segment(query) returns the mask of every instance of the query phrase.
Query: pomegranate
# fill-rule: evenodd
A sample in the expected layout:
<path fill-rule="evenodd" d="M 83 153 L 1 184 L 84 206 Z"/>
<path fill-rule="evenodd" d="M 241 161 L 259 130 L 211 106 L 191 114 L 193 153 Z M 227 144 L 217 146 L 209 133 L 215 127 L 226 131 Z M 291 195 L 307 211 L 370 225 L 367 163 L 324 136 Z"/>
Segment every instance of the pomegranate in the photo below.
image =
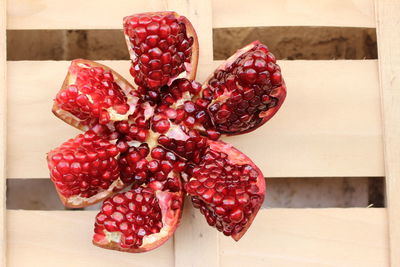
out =
<path fill-rule="evenodd" d="M 50 176 L 64 205 L 70 207 L 84 207 L 106 199 L 96 218 L 93 243 L 100 247 L 130 252 L 144 252 L 158 247 L 172 236 L 179 223 L 185 193 L 190 195 L 193 204 L 205 217 L 208 223 L 236 241 L 240 239 L 249 228 L 264 200 L 265 188 L 264 176 L 254 163 L 245 155 L 230 145 L 218 140 L 222 133 L 230 135 L 248 132 L 262 125 L 276 113 L 285 98 L 286 88 L 276 61 L 266 46 L 257 41 L 240 50 L 225 63 L 219 67 L 203 86 L 194 80 L 197 66 L 198 46 L 196 34 L 190 22 L 184 17 L 172 12 L 155 12 L 138 14 L 124 18 L 124 31 L 132 61 L 131 73 L 134 77 L 135 84 L 131 85 L 117 73 L 105 66 L 92 61 L 80 59 L 72 61 L 64 82 L 54 101 L 53 112 L 59 118 L 85 132 L 49 152 L 47 157 Z M 125 192 L 117 193 L 127 187 Z"/>
<path fill-rule="evenodd" d="M 230 145 L 220 141 L 208 141 L 208 146 L 200 162 L 192 167 L 185 176 L 188 181 L 185 183 L 185 190 L 191 197 L 194 207 L 200 209 L 200 211 L 205 217 L 209 225 L 215 227 L 224 234 L 230 236 L 237 241 L 242 237 L 251 224 L 262 204 L 264 200 L 265 190 L 265 182 L 263 174 L 248 157 Z"/>
<path fill-rule="evenodd" d="M 216 127 L 220 132 L 231 135 L 245 133 L 253 130 L 259 127 L 269 120 L 278 110 L 282 104 L 286 96 L 286 87 L 282 77 L 280 67 L 276 64 L 276 60 L 274 56 L 267 47 L 258 41 L 255 41 L 239 50 L 225 62 L 215 70 L 215 71 L 207 80 L 203 86 L 202 97 L 211 102 L 208 108 L 209 112 Z"/>
<path fill-rule="evenodd" d="M 152 12 L 150 13 L 143 13 L 130 16 L 124 18 L 124 31 L 127 44 L 132 62 L 131 73 L 141 90 L 156 90 L 162 86 L 169 84 L 177 77 L 183 73 L 183 77 L 194 79 L 196 74 L 198 55 L 198 43 L 196 33 L 187 17 L 181 16 L 174 12 Z"/>
<path fill-rule="evenodd" d="M 174 232 L 178 224 L 181 215 L 183 200 L 183 195 L 181 191 L 177 192 L 163 191 L 158 182 L 151 182 L 147 187 L 139 187 L 126 192 L 117 194 L 105 200 L 100 211 L 96 217 L 95 226 L 95 233 L 93 239 L 94 244 L 104 248 L 130 252 L 142 252 L 151 250 L 161 245 L 169 239 Z"/>
<path fill-rule="evenodd" d="M 108 140 L 95 134 L 93 131 L 89 130 L 84 134 L 80 134 L 76 137 L 67 141 L 57 148 L 49 152 L 47 157 L 50 176 L 54 183 L 61 200 L 65 206 L 75 208 L 84 207 L 98 202 L 112 194 L 114 190 L 119 190 L 124 186 L 123 182 L 119 179 L 120 173 L 118 165 L 117 157 L 119 153 L 118 148 Z"/>

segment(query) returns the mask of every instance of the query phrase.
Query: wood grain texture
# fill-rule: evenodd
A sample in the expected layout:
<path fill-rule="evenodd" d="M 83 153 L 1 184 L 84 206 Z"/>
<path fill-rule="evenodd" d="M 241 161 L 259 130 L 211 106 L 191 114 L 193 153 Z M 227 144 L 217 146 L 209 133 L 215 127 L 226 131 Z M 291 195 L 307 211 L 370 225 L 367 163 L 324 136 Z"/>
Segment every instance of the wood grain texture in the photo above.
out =
<path fill-rule="evenodd" d="M 245 4 L 238 0 L 213 0 L 213 28 L 220 27 L 271 26 L 330 26 L 375 27 L 373 0 L 290 0 L 281 1 L 269 0 L 248 0 Z M 8 29 L 121 29 L 123 16 L 148 11 L 166 10 L 166 0 L 139 1 L 121 0 L 111 2 L 104 0 L 97 0 L 95 5 L 92 1 L 69 0 L 71 1 L 35 0 L 8 0 Z M 191 8 L 197 5 L 202 5 L 202 1 L 193 1 Z M 181 8 L 175 6 L 176 10 Z"/>
<path fill-rule="evenodd" d="M 6 122 L 7 114 L 7 81 L 6 83 L 7 76 L 6 53 L 6 0 L 0 2 L 0 36 L 1 40 L 0 45 L 0 266 L 6 266 L 6 220 L 5 216 L 6 206 L 6 145 L 6 138 L 7 128 Z"/>
<path fill-rule="evenodd" d="M 210 243 L 202 247 L 175 247 L 175 249 L 189 250 L 190 264 L 184 266 L 209 267 L 219 266 L 223 267 L 244 266 L 375 266 L 383 267 L 388 265 L 387 230 L 386 209 L 271 209 L 261 210 L 248 233 L 237 243 L 219 233 L 213 228 L 206 226 L 204 235 L 213 234 L 218 235 L 220 264 L 215 266 L 204 253 L 215 247 Z M 87 267 L 118 266 L 160 266 L 174 266 L 173 244 L 172 240 L 155 251 L 139 254 L 131 254 L 99 249 L 91 244 L 92 227 L 96 211 L 17 211 L 7 211 L 8 225 L 8 258 L 10 267 L 29 266 L 83 266 Z M 204 217 L 196 211 L 199 221 L 206 224 Z M 176 235 L 182 234 L 183 225 L 177 231 Z M 190 215 L 185 213 L 184 220 Z M 205 238 L 197 235 L 197 239 Z M 183 266 L 176 262 L 176 266 Z"/>
<path fill-rule="evenodd" d="M 7 217 L 9 222 L 8 229 L 8 266 L 13 267 L 29 266 L 36 267 L 52 267 L 56 266 L 63 267 L 79 266 L 92 267 L 126 266 L 145 267 L 174 267 L 173 243 L 172 239 L 156 250 L 149 252 L 137 254 L 126 253 L 110 250 L 101 249 L 93 245 L 91 241 L 93 230 L 93 224 L 97 211 L 7 211 Z"/>
<path fill-rule="evenodd" d="M 193 208 L 190 198 L 187 196 L 184 208 L 183 216 L 181 220 L 181 223 L 175 234 L 174 240 L 175 258 L 175 267 L 196 267 L 205 266 L 209 267 L 220 266 L 220 254 L 219 241 L 220 235 L 216 229 L 211 228 L 207 223 L 203 215 L 198 210 Z"/>
<path fill-rule="evenodd" d="M 350 209 L 271 209 L 263 210 L 257 217 L 249 231 L 237 244 L 228 238 L 220 237 L 220 267 L 263 266 L 295 267 L 345 266 L 382 267 L 389 266 L 388 259 L 388 239 L 386 209 L 348 208 Z"/>
<path fill-rule="evenodd" d="M 241 136 L 224 138 L 251 157 L 262 170 L 266 177 L 282 177 L 383 176 L 383 156 L 377 68 L 376 60 L 356 61 L 324 61 L 279 61 L 288 87 L 288 97 L 281 109 L 273 119 L 262 127 L 251 133 Z M 8 158 L 7 178 L 42 178 L 49 177 L 44 155 L 51 149 L 77 134 L 77 130 L 56 118 L 50 111 L 53 99 L 60 87 L 66 73 L 69 63 L 64 61 L 53 62 L 49 61 L 21 61 L 8 63 L 9 72 L 8 86 L 9 90 L 8 105 Z M 108 65 L 129 79 L 129 61 L 108 61 L 103 63 Z M 200 66 L 200 80 L 205 78 L 220 62 Z"/>
<path fill-rule="evenodd" d="M 375 27 L 374 10 L 373 0 L 304 0 L 300 1 L 296 0 L 282 0 L 278 1 L 272 0 L 248 0 L 244 2 L 241 0 L 213 0 L 213 22 L 214 28 L 232 27 L 281 26 L 329 26 L 352 27 Z"/>
<path fill-rule="evenodd" d="M 210 232 L 207 225 L 201 215 L 196 212 L 191 205 L 188 198 L 184 209 L 185 213 L 179 231 L 175 236 L 174 240 L 175 262 L 175 267 L 200 266 L 206 262 L 208 266 L 219 266 L 218 234 L 215 232 Z M 167 5 L 169 10 L 176 10 L 182 14 L 186 14 L 190 19 L 198 35 L 200 49 L 198 79 L 204 79 L 212 71 L 203 71 L 213 65 L 212 13 L 212 0 L 204 0 L 200 1 L 194 0 L 167 0 Z"/>
<path fill-rule="evenodd" d="M 400 22 L 400 1 L 386 0 L 378 0 L 376 4 L 378 44 L 380 84 L 382 101 L 382 111 L 384 134 L 385 164 L 386 184 L 386 190 L 388 206 L 390 237 L 390 250 L 391 266 L 396 267 L 400 266 L 400 197 L 399 193 L 400 187 L 400 33 L 398 29 Z"/>

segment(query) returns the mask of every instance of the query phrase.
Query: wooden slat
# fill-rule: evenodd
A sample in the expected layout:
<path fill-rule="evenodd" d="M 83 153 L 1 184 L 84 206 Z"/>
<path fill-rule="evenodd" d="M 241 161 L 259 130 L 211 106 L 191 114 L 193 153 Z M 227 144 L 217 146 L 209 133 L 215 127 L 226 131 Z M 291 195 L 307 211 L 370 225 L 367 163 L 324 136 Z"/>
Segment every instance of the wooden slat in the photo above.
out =
<path fill-rule="evenodd" d="M 184 267 L 191 266 L 196 267 L 205 266 L 210 267 L 219 266 L 220 257 L 219 252 L 219 236 L 218 232 L 207 224 L 203 215 L 198 210 L 194 209 L 188 196 L 187 197 L 184 208 L 183 216 L 181 220 L 180 226 L 175 234 L 174 244 L 175 254 L 175 267 Z"/>
<path fill-rule="evenodd" d="M 8 29 L 122 29 L 122 17 L 129 15 L 144 12 L 165 10 L 165 2 L 160 0 L 144 1 L 119 0 L 112 2 L 104 0 L 98 0 L 94 3 L 90 1 L 73 0 L 63 1 L 43 0 L 39 1 L 29 0 L 9 0 L 7 8 L 8 19 L 7 24 Z"/>
<path fill-rule="evenodd" d="M 201 223 L 201 218 L 193 213 L 193 209 L 190 209 L 190 205 L 186 205 L 185 210 L 185 214 L 183 222 L 186 226 L 182 227 L 180 234 L 175 236 L 174 243 L 175 267 L 200 266 L 204 265 L 204 256 L 207 260 L 207 266 L 217 266 L 219 261 L 218 254 L 218 237 L 217 233 L 211 233 L 207 231 L 208 226 Z M 204 66 L 211 66 L 213 63 L 213 50 L 212 27 L 212 5 L 211 0 L 167 0 L 167 10 L 175 10 L 181 14 L 185 14 L 190 17 L 198 36 L 200 48 L 199 60 L 200 70 L 197 72 L 204 77 Z M 203 258 L 196 257 L 200 248 L 202 248 L 201 252 Z M 204 79 L 202 77 L 197 78 Z"/>
<path fill-rule="evenodd" d="M 78 266 L 93 267 L 126 266 L 145 267 L 151 266 L 158 267 L 174 267 L 173 240 L 170 240 L 165 244 L 156 250 L 146 253 L 134 254 L 102 249 L 92 245 L 91 241 L 93 230 L 93 225 L 96 211 L 7 211 L 8 227 L 8 250 L 7 254 L 8 266 L 13 267 L 28 266 L 37 267 L 64 267 Z"/>
<path fill-rule="evenodd" d="M 220 266 L 361 266 L 388 266 L 387 230 L 386 209 L 269 209 L 261 211 L 248 232 L 237 244 L 231 239 L 219 234 L 219 241 Z M 92 246 L 91 242 L 92 226 L 96 211 L 16 211 L 7 211 L 8 223 L 8 258 L 10 267 L 19 266 L 131 266 L 173 266 L 173 249 L 171 241 L 154 251 L 141 254 L 131 254 L 105 250 Z M 203 253 L 208 247 L 197 247 L 193 254 L 192 263 L 199 262 L 198 266 L 216 266 L 209 264 Z M 196 211 L 200 223 L 206 225 L 204 218 Z M 183 231 L 187 225 L 183 224 L 178 229 L 176 235 Z M 212 227 L 205 227 L 212 232 L 217 232 Z M 187 212 L 183 218 L 189 217 Z"/>
<path fill-rule="evenodd" d="M 6 259 L 5 255 L 6 251 L 6 237 L 5 233 L 6 227 L 5 219 L 6 187 L 6 125 L 7 96 L 6 79 L 7 75 L 6 68 L 7 70 L 6 59 L 6 1 L 0 1 L 0 37 L 3 39 L 0 43 L 0 266 L 6 266 Z"/>
<path fill-rule="evenodd" d="M 284 61 L 280 62 L 288 88 L 288 97 L 282 108 L 272 120 L 262 127 L 251 133 L 241 136 L 225 138 L 251 157 L 267 177 L 374 176 L 383 176 L 383 156 L 381 135 L 380 106 L 376 61 L 371 60 L 363 61 Z M 63 61 L 57 62 L 41 61 L 8 62 L 9 73 L 8 85 L 9 93 L 7 174 L 9 178 L 39 178 L 48 177 L 45 159 L 45 153 L 76 134 L 76 130 L 54 117 L 50 111 L 53 98 L 61 85 L 69 63 Z M 109 61 L 103 62 L 129 78 L 129 63 L 125 61 Z M 214 66 L 206 65 L 200 66 L 200 80 L 207 76 L 219 63 L 215 61 Z"/>
<path fill-rule="evenodd" d="M 249 231 L 238 243 L 234 243 L 232 239 L 220 237 L 220 267 L 233 267 L 250 266 L 254 267 L 269 266 L 289 267 L 296 266 L 312 267 L 323 266 L 367 266 L 382 267 L 388 266 L 388 237 L 386 213 L 386 209 L 351 208 L 353 209 L 279 209 L 263 210 L 258 216 Z"/>
<path fill-rule="evenodd" d="M 386 182 L 386 190 L 389 214 L 390 244 L 391 266 L 396 267 L 400 266 L 400 197 L 399 193 L 400 187 L 400 33 L 398 29 L 400 22 L 400 1 L 382 0 L 384 1 L 376 1 L 377 28 L 378 38 L 379 67 L 382 104 L 382 112 L 384 131 L 385 164 Z"/>
<path fill-rule="evenodd" d="M 300 1 L 296 0 L 277 1 L 273 0 L 249 0 L 245 1 L 239 0 L 213 0 L 213 24 L 215 28 L 231 27 L 260 26 L 329 26 L 352 27 L 375 27 L 374 10 L 373 0 L 304 0 Z"/>
<path fill-rule="evenodd" d="M 300 1 L 296 0 L 277 1 L 271 0 L 250 0 L 245 2 L 237 0 L 213 0 L 213 27 L 273 26 L 334 26 L 375 27 L 373 0 L 304 0 Z M 8 29 L 120 29 L 123 16 L 141 12 L 150 11 L 166 10 L 168 6 L 168 1 L 157 0 L 147 1 L 138 1 L 122 0 L 111 2 L 104 0 L 97 0 L 95 5 L 90 1 L 81 1 L 77 0 L 63 1 L 43 0 L 39 1 L 27 0 L 8 0 Z"/>

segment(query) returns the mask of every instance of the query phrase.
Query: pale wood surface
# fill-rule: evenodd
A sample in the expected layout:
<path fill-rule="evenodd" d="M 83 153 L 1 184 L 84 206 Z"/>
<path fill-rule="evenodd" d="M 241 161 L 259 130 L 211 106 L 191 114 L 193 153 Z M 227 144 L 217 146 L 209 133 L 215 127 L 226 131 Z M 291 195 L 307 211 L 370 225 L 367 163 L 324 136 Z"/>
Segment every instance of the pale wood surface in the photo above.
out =
<path fill-rule="evenodd" d="M 198 210 L 194 209 L 188 196 L 185 203 L 183 215 L 180 226 L 176 231 L 174 240 L 175 256 L 175 267 L 187 267 L 191 266 L 196 267 L 205 266 L 209 267 L 220 266 L 220 249 L 219 242 L 220 234 L 208 225 L 204 217 Z"/>
<path fill-rule="evenodd" d="M 219 233 L 220 263 L 221 267 L 244 266 L 377 266 L 381 267 L 388 266 L 386 209 L 362 209 L 273 209 L 261 210 L 248 233 L 237 243 Z M 132 254 L 103 250 L 91 245 L 91 236 L 95 211 L 14 211 L 8 211 L 7 216 L 10 223 L 8 227 L 8 258 L 10 267 L 29 266 L 83 266 L 87 267 L 112 266 L 174 266 L 173 245 L 172 241 L 152 252 L 140 254 Z M 211 267 L 219 265 L 209 264 L 209 260 L 204 253 L 209 247 L 193 247 L 192 260 L 196 267 L 203 266 Z M 215 233 L 215 229 L 204 226 L 206 230 Z M 199 223 L 206 225 L 204 218 L 199 218 Z M 180 234 L 184 225 L 177 230 L 176 236 Z M 198 217 L 203 216 L 196 211 Z"/>
<path fill-rule="evenodd" d="M 366 27 L 375 27 L 373 0 L 289 0 L 283 1 L 267 0 L 249 0 L 245 2 L 238 0 L 213 0 L 213 27 L 274 26 L 343 26 Z M 106 0 L 97 0 L 95 5 L 92 1 L 71 0 L 67 1 L 41 0 L 8 0 L 8 29 L 121 29 L 122 17 L 131 14 L 148 11 L 166 10 L 168 6 L 167 1 L 163 0 L 140 1 L 120 0 L 111 2 Z M 204 1 L 196 1 L 199 6 Z"/>
<path fill-rule="evenodd" d="M 267 124 L 253 132 L 242 136 L 225 138 L 251 157 L 263 171 L 266 177 L 375 176 L 383 176 L 383 158 L 377 69 L 376 60 L 360 61 L 320 61 L 284 61 L 280 62 L 288 88 L 288 97 L 278 114 Z M 61 85 L 69 63 L 64 61 L 55 62 L 45 61 L 22 61 L 18 62 L 8 62 L 9 72 L 8 86 L 9 90 L 8 137 L 8 161 L 7 178 L 43 178 L 48 176 L 45 153 L 79 132 L 58 119 L 50 112 L 53 98 Z M 129 79 L 129 63 L 125 61 L 108 61 L 103 63 L 113 68 Z M 204 79 L 219 63 L 215 61 L 214 66 L 206 65 L 200 66 L 200 80 Z"/>
<path fill-rule="evenodd" d="M 231 27 L 262 26 L 326 26 L 357 27 L 375 27 L 374 10 L 373 0 L 276 0 L 245 0 L 213 0 L 213 24 L 215 28 Z"/>
<path fill-rule="evenodd" d="M 225 237 L 220 237 L 220 267 L 226 267 L 258 266 L 279 267 L 294 266 L 315 267 L 319 266 L 380 267 L 388 266 L 388 239 L 386 209 L 348 208 L 350 209 L 279 209 L 263 210 L 258 216 L 249 231 L 237 244 Z"/>
<path fill-rule="evenodd" d="M 378 44 L 380 82 L 382 101 L 382 112 L 384 131 L 385 164 L 386 182 L 386 190 L 389 214 L 390 244 L 390 250 L 391 266 L 396 267 L 400 266 L 400 197 L 399 193 L 400 187 L 400 33 L 399 29 L 400 19 L 400 1 L 380 0 L 375 3 L 376 5 Z"/>
<path fill-rule="evenodd" d="M 98 248 L 91 243 L 94 219 L 97 213 L 96 211 L 7 211 L 8 227 L 8 250 L 7 254 L 9 267 L 16 267 L 28 266 L 33 267 L 69 267 L 73 266 L 98 267 L 121 266 L 150 267 L 172 267 L 174 263 L 173 239 L 169 241 L 159 248 L 151 252 L 136 254 L 126 253 Z"/>
<path fill-rule="evenodd" d="M 6 54 L 6 0 L 0 1 L 0 39 L 1 37 L 0 46 L 0 266 L 6 266 L 6 233 L 5 235 L 6 227 L 5 216 L 6 204 L 6 149 L 6 124 L 7 96 L 6 79 L 7 75 Z"/>
<path fill-rule="evenodd" d="M 174 237 L 174 243 L 175 267 L 201 266 L 205 262 L 210 266 L 218 266 L 219 262 L 218 235 L 216 232 L 210 232 L 207 225 L 203 223 L 204 219 L 200 214 L 194 212 L 189 199 L 187 199 L 182 220 L 182 224 L 179 233 Z M 206 66 L 212 66 L 213 62 L 212 15 L 212 0 L 167 0 L 167 5 L 169 10 L 177 10 L 179 13 L 186 14 L 190 17 L 198 36 L 200 49 L 199 62 L 199 78 L 200 80 L 211 72 L 204 73 L 204 69 L 210 69 Z M 200 253 L 203 257 L 197 257 Z"/>

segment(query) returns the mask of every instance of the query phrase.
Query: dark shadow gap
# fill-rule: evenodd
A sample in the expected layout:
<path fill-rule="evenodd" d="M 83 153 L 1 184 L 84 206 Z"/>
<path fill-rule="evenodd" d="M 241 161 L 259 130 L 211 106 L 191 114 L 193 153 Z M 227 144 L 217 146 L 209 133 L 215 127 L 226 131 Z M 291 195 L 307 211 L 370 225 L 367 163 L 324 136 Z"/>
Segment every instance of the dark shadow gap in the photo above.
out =
<path fill-rule="evenodd" d="M 257 27 L 235 28 L 221 28 L 213 29 L 214 59 L 219 60 L 228 58 L 239 48 L 255 40 L 259 40 L 266 44 L 278 59 L 304 59 L 313 60 L 346 59 L 377 59 L 377 45 L 375 28 L 327 27 Z M 94 60 L 125 60 L 129 58 L 122 30 L 7 30 L 7 60 L 71 60 L 77 58 L 84 58 Z"/>
<path fill-rule="evenodd" d="M 373 207 L 384 207 L 384 178 L 380 177 L 368 178 L 361 177 L 343 178 L 334 177 L 336 178 L 281 178 L 267 179 L 267 193 L 264 208 L 303 208 L 366 207 L 370 205 Z M 7 209 L 40 210 L 63 210 L 65 209 L 61 203 L 50 179 L 7 179 Z M 101 204 L 98 204 L 85 209 L 97 210 Z"/>

